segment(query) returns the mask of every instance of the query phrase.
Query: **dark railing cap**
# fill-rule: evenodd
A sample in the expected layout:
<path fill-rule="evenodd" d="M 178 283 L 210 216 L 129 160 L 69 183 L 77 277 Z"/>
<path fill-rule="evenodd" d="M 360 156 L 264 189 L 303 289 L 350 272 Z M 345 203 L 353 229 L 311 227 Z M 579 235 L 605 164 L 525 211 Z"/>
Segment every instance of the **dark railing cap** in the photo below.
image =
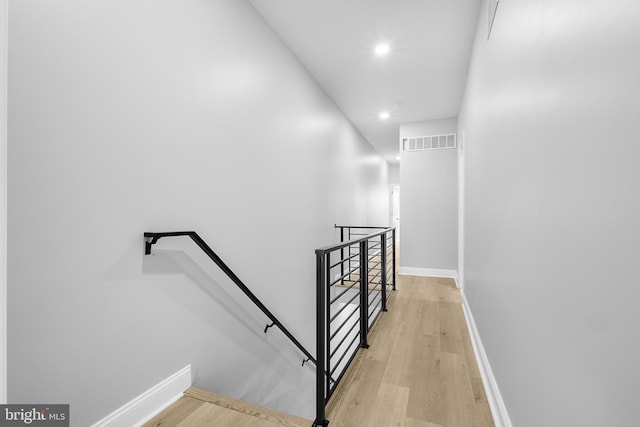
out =
<path fill-rule="evenodd" d="M 337 224 L 333 226 L 336 228 L 346 228 L 365 229 L 386 229 L 391 228 L 393 227 L 383 226 L 363 226 L 343 225 L 337 225 Z"/>
<path fill-rule="evenodd" d="M 395 230 L 395 227 L 390 227 L 386 228 L 382 227 L 365 227 L 353 226 L 349 228 L 373 228 L 378 229 L 383 228 L 381 231 L 375 232 L 360 238 L 351 240 L 350 241 L 338 243 L 319 248 L 315 250 L 316 255 L 324 255 L 331 252 L 365 241 L 389 232 Z M 335 226 L 338 227 L 348 227 L 346 226 Z"/>

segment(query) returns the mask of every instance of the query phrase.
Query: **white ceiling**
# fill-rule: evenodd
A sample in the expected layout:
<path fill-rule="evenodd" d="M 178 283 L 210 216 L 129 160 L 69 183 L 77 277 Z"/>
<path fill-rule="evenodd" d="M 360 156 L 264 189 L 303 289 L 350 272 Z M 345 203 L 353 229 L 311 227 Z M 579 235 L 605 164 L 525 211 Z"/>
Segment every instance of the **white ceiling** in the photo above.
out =
<path fill-rule="evenodd" d="M 250 0 L 255 8 L 311 73 L 351 121 L 388 162 L 394 163 L 398 154 L 399 123 L 453 117 L 457 116 L 465 82 L 480 4 L 480 0 Z M 381 42 L 389 43 L 391 52 L 382 58 L 374 54 L 375 45 Z M 390 111 L 391 117 L 384 122 L 378 116 L 381 111 Z"/>

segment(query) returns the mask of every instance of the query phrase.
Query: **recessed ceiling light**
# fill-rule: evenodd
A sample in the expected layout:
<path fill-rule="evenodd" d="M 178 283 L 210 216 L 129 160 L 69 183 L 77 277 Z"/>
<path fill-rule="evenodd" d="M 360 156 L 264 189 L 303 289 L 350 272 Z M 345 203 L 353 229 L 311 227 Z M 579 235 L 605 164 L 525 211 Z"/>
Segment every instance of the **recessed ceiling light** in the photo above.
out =
<path fill-rule="evenodd" d="M 390 50 L 390 48 L 388 44 L 382 43 L 384 44 L 378 44 L 375 48 L 375 53 L 378 55 L 386 55 Z"/>
<path fill-rule="evenodd" d="M 396 159 L 397 160 L 399 161 L 400 160 L 400 156 L 397 156 Z"/>
<path fill-rule="evenodd" d="M 379 118 L 385 120 L 383 119 L 388 119 L 390 116 L 391 115 L 387 112 L 382 112 L 379 114 Z"/>

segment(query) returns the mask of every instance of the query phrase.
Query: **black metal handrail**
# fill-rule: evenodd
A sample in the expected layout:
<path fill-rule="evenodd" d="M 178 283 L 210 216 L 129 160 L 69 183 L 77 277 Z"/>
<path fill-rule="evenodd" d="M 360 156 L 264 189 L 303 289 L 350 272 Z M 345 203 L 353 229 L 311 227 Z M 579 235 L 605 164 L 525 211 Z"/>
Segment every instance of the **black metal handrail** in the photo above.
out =
<path fill-rule="evenodd" d="M 273 326 L 277 326 L 292 343 L 304 354 L 307 359 L 303 361 L 303 365 L 308 361 L 317 366 L 317 361 L 311 354 L 289 331 L 277 318 L 253 293 L 242 281 L 222 260 L 196 232 L 192 231 L 182 231 L 178 232 L 144 232 L 145 242 L 145 255 L 151 254 L 151 247 L 161 238 L 166 237 L 187 236 L 191 238 L 203 251 L 256 306 L 273 322 L 265 327 L 265 334 L 267 329 Z"/>
<path fill-rule="evenodd" d="M 396 232 L 395 227 L 351 226 L 337 226 L 341 231 L 340 243 L 333 244 L 316 250 L 316 358 L 318 362 L 316 372 L 316 417 L 313 426 L 325 426 L 329 424 L 325 414 L 325 407 L 350 364 L 354 359 L 359 348 L 368 348 L 367 334 L 381 313 L 387 310 L 387 302 L 392 292 L 396 290 L 395 250 Z M 381 230 L 373 233 L 352 233 L 352 229 L 359 230 Z M 345 242 L 345 231 L 348 231 L 349 240 Z M 337 381 L 331 377 L 335 372 L 337 376 Z M 332 259 L 332 255 L 337 255 L 339 260 Z M 344 287 L 344 290 L 338 291 L 336 287 Z M 352 311 L 346 311 L 347 307 L 353 307 Z M 341 314 L 344 319 L 339 323 Z M 352 240 L 353 235 L 358 237 Z"/>

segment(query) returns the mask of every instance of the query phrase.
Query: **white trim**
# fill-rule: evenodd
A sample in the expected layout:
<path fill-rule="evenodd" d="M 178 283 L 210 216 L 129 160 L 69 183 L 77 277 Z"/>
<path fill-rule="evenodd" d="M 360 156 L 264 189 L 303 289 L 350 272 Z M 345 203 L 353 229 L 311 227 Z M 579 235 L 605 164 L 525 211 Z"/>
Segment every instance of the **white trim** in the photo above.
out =
<path fill-rule="evenodd" d="M 490 364 L 482 343 L 469 305 L 464 292 L 461 292 L 462 298 L 462 305 L 472 344 L 484 386 L 488 401 L 494 419 L 495 427 L 512 427 L 511 422 L 497 383 L 492 371 Z"/>
<path fill-rule="evenodd" d="M 92 427 L 136 427 L 140 426 L 149 420 L 171 404 L 180 398 L 183 394 L 192 384 L 191 375 L 191 364 L 184 368 L 127 403 L 101 420 L 92 425 Z"/>
<path fill-rule="evenodd" d="M 457 279 L 457 270 L 445 269 L 421 268 L 401 266 L 399 268 L 399 274 L 404 275 L 435 277 L 450 278 Z"/>
<path fill-rule="evenodd" d="M 8 398 L 7 391 L 7 267 L 7 137 L 7 118 L 8 104 L 7 100 L 8 48 L 8 0 L 0 0 L 0 28 L 2 28 L 0 36 L 0 237 L 0 365 L 0 403 L 5 404 Z"/>

